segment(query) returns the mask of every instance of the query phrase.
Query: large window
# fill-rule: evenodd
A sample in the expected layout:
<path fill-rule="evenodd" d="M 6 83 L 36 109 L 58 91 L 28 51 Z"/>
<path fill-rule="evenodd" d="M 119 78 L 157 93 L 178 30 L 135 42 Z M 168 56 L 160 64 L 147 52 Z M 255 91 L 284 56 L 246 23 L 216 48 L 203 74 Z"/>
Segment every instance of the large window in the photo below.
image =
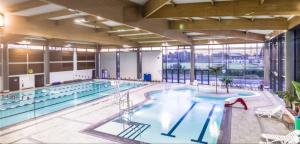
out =
<path fill-rule="evenodd" d="M 190 47 L 188 46 L 175 46 L 173 47 L 164 47 L 163 50 L 163 80 L 167 82 L 180 83 L 184 83 L 188 80 L 190 79 Z"/>
<path fill-rule="evenodd" d="M 254 43 L 252 44 L 235 44 L 213 45 L 199 45 L 195 46 L 195 79 L 201 84 L 212 84 L 216 83 L 215 78 L 215 74 L 209 72 L 208 68 L 216 66 L 222 66 L 224 67 L 222 71 L 218 76 L 218 82 L 220 82 L 220 79 L 225 76 L 231 77 L 233 80 L 233 85 L 239 87 L 247 87 L 258 88 L 263 80 L 264 73 L 263 72 L 263 49 L 264 43 Z M 178 83 L 185 82 L 190 79 L 190 68 L 191 54 L 189 46 L 182 47 L 165 47 L 163 50 L 163 77 L 164 81 L 169 82 L 173 82 Z"/>
<path fill-rule="evenodd" d="M 269 56 L 270 62 L 270 88 L 275 92 L 281 91 L 285 90 L 285 69 L 284 63 L 285 65 L 285 59 L 284 46 L 285 38 L 283 34 L 276 37 L 269 41 L 268 42 L 269 51 L 270 57 Z"/>
<path fill-rule="evenodd" d="M 239 87 L 245 87 L 258 88 L 263 79 L 264 74 L 263 73 L 263 43 L 254 43 L 252 44 L 235 44 L 213 45 L 203 45 L 195 46 L 195 71 L 196 79 L 199 83 L 206 84 L 215 83 L 215 76 L 213 73 L 209 73 L 208 67 L 220 66 L 224 66 L 223 71 L 219 74 L 218 82 L 222 77 L 227 76 L 233 79 L 233 85 Z"/>
<path fill-rule="evenodd" d="M 295 35 L 295 45 L 294 52 L 295 56 L 294 54 L 295 64 L 294 77 L 296 81 L 300 81 L 300 26 L 296 27 L 296 28 L 294 32 L 296 33 L 294 33 Z"/>

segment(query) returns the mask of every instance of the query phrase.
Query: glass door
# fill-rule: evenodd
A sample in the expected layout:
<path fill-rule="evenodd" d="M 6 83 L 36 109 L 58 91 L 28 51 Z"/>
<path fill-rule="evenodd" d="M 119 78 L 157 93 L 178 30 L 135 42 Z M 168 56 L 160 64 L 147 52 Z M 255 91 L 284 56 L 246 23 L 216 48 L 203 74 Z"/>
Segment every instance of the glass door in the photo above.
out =
<path fill-rule="evenodd" d="M 210 81 L 209 74 L 209 70 L 195 70 L 195 77 L 199 84 L 202 84 L 209 85 L 209 79 Z"/>

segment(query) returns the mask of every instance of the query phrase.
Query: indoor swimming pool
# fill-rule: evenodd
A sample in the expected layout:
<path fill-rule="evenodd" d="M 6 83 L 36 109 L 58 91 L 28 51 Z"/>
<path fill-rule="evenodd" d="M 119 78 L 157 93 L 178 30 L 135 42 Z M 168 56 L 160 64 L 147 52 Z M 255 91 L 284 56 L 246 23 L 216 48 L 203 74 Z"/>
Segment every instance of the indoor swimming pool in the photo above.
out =
<path fill-rule="evenodd" d="M 98 124 L 87 129 L 85 132 L 115 141 L 120 142 L 127 142 L 134 143 L 138 142 L 153 143 L 217 143 L 220 131 L 220 127 L 223 116 L 224 104 L 226 97 L 221 97 L 203 96 L 206 94 L 210 94 L 213 89 L 202 89 L 199 91 L 195 88 L 185 88 L 179 88 L 167 90 L 155 91 L 148 93 L 149 100 L 140 106 L 135 108 L 127 114 L 111 118 L 111 119 Z M 237 92 L 237 96 L 250 96 L 252 92 Z"/>
<path fill-rule="evenodd" d="M 48 114 L 54 112 L 67 108 L 93 100 L 115 93 L 117 91 L 116 87 L 112 85 L 111 81 L 88 81 L 84 82 L 80 82 L 76 83 L 53 86 L 30 90 L 15 92 L 0 97 L 0 128 L 2 128 L 16 124 L 20 122 Z M 119 91 L 123 91 L 138 87 L 146 85 L 142 83 L 130 82 L 121 82 L 119 86 Z"/>

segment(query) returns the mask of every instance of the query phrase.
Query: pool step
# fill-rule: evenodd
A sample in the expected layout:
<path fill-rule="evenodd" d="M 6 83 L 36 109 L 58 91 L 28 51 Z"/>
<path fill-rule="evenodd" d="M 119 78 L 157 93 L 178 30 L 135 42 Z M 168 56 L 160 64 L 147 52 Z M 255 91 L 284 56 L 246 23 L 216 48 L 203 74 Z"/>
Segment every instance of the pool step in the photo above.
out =
<path fill-rule="evenodd" d="M 132 121 L 128 123 L 129 127 L 125 129 L 121 132 L 118 135 L 118 136 L 129 139 L 133 139 L 133 140 L 143 133 L 146 130 L 151 126 L 149 124 L 145 124 L 136 122 L 132 122 Z"/>

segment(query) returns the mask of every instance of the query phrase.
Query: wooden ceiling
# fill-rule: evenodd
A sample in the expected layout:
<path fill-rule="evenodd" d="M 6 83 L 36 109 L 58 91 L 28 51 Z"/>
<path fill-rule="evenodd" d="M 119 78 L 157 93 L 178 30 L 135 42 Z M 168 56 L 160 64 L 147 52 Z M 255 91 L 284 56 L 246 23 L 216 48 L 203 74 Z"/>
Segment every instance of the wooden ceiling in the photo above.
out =
<path fill-rule="evenodd" d="M 235 0 L 231 1 L 207 0 L 145 0 L 141 1 L 133 0 L 35 0 L 2 0 L 0 2 L 3 6 L 3 11 L 8 20 L 8 24 L 3 30 L 5 34 L 11 34 L 35 36 L 47 39 L 58 39 L 76 41 L 82 41 L 104 45 L 129 46 L 160 46 L 164 43 L 175 45 L 208 44 L 212 41 L 219 43 L 233 43 L 256 42 L 262 42 L 276 34 L 281 33 L 299 24 L 300 22 L 300 0 Z"/>

